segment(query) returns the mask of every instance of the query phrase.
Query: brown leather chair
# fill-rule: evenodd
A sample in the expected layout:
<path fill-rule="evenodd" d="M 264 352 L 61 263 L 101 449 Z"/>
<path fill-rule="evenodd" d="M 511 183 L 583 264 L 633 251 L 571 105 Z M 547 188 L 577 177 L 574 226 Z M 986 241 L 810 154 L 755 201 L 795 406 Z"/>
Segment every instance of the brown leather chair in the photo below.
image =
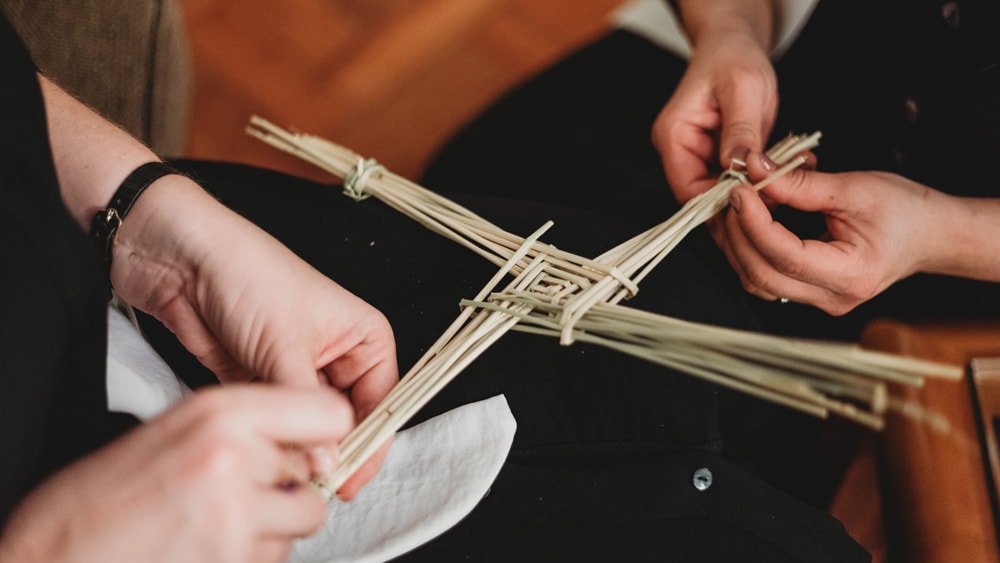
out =
<path fill-rule="evenodd" d="M 0 5 L 28 47 L 35 62 L 44 73 L 68 91 L 167 157 L 182 155 L 186 137 L 190 74 L 188 52 L 177 0 L 0 0 Z"/>

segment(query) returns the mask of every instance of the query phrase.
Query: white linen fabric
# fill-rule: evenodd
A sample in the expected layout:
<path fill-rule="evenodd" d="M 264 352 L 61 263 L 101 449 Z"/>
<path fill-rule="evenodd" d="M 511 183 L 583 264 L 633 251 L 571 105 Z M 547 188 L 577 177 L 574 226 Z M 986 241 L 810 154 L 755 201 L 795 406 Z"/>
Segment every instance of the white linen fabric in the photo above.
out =
<path fill-rule="evenodd" d="M 111 412 L 131 413 L 143 421 L 151 418 L 188 393 L 190 389 L 178 379 L 171 369 L 142 336 L 135 324 L 119 309 L 113 306 L 108 308 L 108 335 L 107 380 L 108 406 Z"/>
<path fill-rule="evenodd" d="M 349 504 L 334 500 L 330 505 L 326 524 L 317 534 L 296 543 L 290 563 L 376 562 L 391 559 L 417 547 L 449 529 L 470 512 L 488 491 L 504 463 L 513 440 L 516 424 L 504 397 L 500 395 L 480 402 L 464 405 L 398 434 L 387 458 L 378 475 Z"/>
<path fill-rule="evenodd" d="M 380 472 L 350 503 L 331 501 L 325 526 L 313 536 L 296 542 L 289 563 L 316 563 L 385 561 L 415 548 L 447 530 L 467 515 L 486 494 L 500 470 L 512 445 L 516 423 L 504 397 L 498 396 L 460 407 L 398 433 Z M 135 324 L 117 308 L 109 306 L 108 321 L 109 338 L 107 387 L 110 411 L 131 413 L 143 420 L 151 418 L 190 392 L 142 336 Z"/>

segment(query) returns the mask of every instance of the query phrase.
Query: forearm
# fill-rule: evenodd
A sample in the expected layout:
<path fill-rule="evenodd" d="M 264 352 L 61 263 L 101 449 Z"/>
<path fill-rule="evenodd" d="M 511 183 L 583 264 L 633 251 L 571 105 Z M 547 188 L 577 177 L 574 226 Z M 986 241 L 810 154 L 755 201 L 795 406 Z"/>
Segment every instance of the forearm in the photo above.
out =
<path fill-rule="evenodd" d="M 1000 281 L 1000 198 L 976 198 L 958 197 L 932 192 L 932 197 L 939 198 L 941 202 L 932 202 L 931 207 L 939 218 L 937 222 L 930 224 L 927 230 L 929 234 L 927 258 L 920 268 L 921 271 L 988 281 Z M 936 229 L 932 225 L 939 225 Z"/>
<path fill-rule="evenodd" d="M 677 0 L 675 4 L 680 13 L 683 25 L 695 52 L 700 44 L 731 36 L 749 37 L 768 53 L 773 45 L 774 13 L 773 0 Z"/>
<path fill-rule="evenodd" d="M 102 117 L 44 77 L 38 76 L 45 103 L 50 143 L 62 198 L 70 213 L 85 231 L 89 231 L 95 213 L 107 206 L 119 185 L 131 172 L 144 163 L 158 160 L 158 156 L 141 142 Z M 114 286 L 127 301 L 145 302 L 151 283 L 165 276 L 186 276 L 196 258 L 184 247 L 191 246 L 190 228 L 185 231 L 181 228 L 200 221 L 215 226 L 224 222 L 218 217 L 226 217 L 221 206 L 189 179 L 179 175 L 169 175 L 155 181 L 138 199 L 117 234 L 110 275 Z M 137 269 L 143 270 L 142 275 L 133 276 Z"/>
<path fill-rule="evenodd" d="M 43 76 L 38 76 L 46 108 L 49 138 L 61 194 L 65 204 L 74 218 L 84 230 L 88 230 L 95 213 L 106 206 L 117 188 L 129 173 L 143 163 L 157 160 L 157 156 L 140 142 L 75 99 Z"/>

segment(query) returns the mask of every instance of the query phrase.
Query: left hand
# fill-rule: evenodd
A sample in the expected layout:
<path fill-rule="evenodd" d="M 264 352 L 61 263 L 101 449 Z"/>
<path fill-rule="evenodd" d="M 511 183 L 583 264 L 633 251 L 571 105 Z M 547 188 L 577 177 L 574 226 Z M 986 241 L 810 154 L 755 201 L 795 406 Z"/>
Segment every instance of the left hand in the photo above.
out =
<path fill-rule="evenodd" d="M 762 191 L 773 202 L 825 215 L 827 231 L 821 240 L 802 240 L 773 219 L 761 196 L 749 187 L 740 186 L 733 190 L 724 220 L 725 243 L 723 249 L 747 290 L 763 299 L 774 300 L 782 298 L 815 306 L 833 315 L 844 314 L 883 291 L 893 283 L 916 272 L 932 270 L 935 256 L 949 253 L 942 245 L 941 232 L 948 226 L 945 211 L 953 207 L 953 198 L 895 174 L 876 172 L 858 172 L 831 174 L 799 169 L 771 184 Z M 757 182 L 767 175 L 758 152 L 748 162 L 751 177 Z"/>
<path fill-rule="evenodd" d="M 259 380 L 303 388 L 327 383 L 349 395 L 359 420 L 366 416 L 398 381 L 394 341 L 390 325 L 381 313 L 305 263 L 275 239 L 220 204 L 185 177 L 169 175 L 157 181 L 140 198 L 119 231 L 112 263 L 112 280 L 117 292 L 128 302 L 162 321 L 194 355 L 224 382 Z M 341 489 L 341 496 L 348 498 L 377 471 L 382 455 L 362 469 Z"/>
<path fill-rule="evenodd" d="M 117 233 L 110 277 L 122 299 L 157 318 L 175 333 L 184 346 L 224 382 L 258 379 L 288 386 L 307 387 L 328 383 L 348 395 L 359 419 L 367 415 L 398 381 L 393 334 L 387 321 L 379 312 L 315 270 L 270 236 L 218 202 L 188 178 L 170 174 L 154 182 L 136 202 Z M 38 80 L 45 103 L 49 137 L 61 195 L 68 211 L 85 231 L 94 215 L 104 206 L 129 171 L 157 157 L 146 147 L 39 74 Z M 377 470 L 387 446 L 338 492 L 347 499 Z"/>

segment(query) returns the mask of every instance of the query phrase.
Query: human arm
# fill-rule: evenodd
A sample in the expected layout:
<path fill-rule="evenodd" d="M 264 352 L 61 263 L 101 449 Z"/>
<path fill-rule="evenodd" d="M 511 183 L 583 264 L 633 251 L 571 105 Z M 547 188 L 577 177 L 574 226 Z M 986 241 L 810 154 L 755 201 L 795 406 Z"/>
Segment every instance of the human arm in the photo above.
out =
<path fill-rule="evenodd" d="M 688 67 L 677 88 L 653 124 L 652 139 L 661 156 L 668 181 L 678 200 L 683 202 L 713 186 L 721 170 L 728 167 L 733 157 L 744 159 L 749 152 L 763 150 L 777 111 L 777 81 L 768 56 L 772 43 L 773 9 L 771 0 L 679 0 L 678 5 L 683 25 L 693 48 Z"/>
<path fill-rule="evenodd" d="M 311 446 L 340 441 L 354 425 L 351 406 L 344 397 L 332 391 L 235 384 L 226 388 L 201 391 L 86 458 L 62 470 L 30 494 L 15 511 L 0 537 L 0 561 L 37 562 L 102 561 L 273 562 L 285 560 L 293 540 L 313 533 L 326 520 L 325 504 L 320 495 L 305 484 L 307 478 L 324 470 L 306 452 Z"/>
<path fill-rule="evenodd" d="M 772 219 L 769 209 L 760 196 L 747 187 L 738 187 L 731 195 L 731 212 L 725 217 L 726 253 L 748 291 L 765 299 L 785 298 L 815 306 L 834 315 L 844 314 L 901 279 L 918 272 L 956 276 L 988 281 L 1000 281 L 1000 199 L 951 196 L 894 174 L 879 172 L 855 172 L 835 174 L 798 170 L 764 188 L 764 194 L 774 202 L 824 214 L 828 233 L 820 240 L 803 240 Z M 768 175 L 758 154 L 748 163 L 751 177 L 758 180 Z"/>
<path fill-rule="evenodd" d="M 154 182 L 139 198 L 116 234 L 110 277 L 117 293 L 126 301 L 162 321 L 192 353 L 224 382 L 244 381 L 254 378 L 290 386 L 313 387 L 325 382 L 349 394 L 359 418 L 367 414 L 398 380 L 392 330 L 379 312 L 315 270 L 267 234 L 217 202 L 190 179 L 171 174 Z M 81 227 L 87 230 L 95 212 L 105 206 L 122 180 L 142 163 L 158 159 L 151 151 L 42 77 L 40 81 L 45 101 L 52 152 L 64 202 Z M 379 466 L 377 457 L 340 490 L 349 499 Z"/>

